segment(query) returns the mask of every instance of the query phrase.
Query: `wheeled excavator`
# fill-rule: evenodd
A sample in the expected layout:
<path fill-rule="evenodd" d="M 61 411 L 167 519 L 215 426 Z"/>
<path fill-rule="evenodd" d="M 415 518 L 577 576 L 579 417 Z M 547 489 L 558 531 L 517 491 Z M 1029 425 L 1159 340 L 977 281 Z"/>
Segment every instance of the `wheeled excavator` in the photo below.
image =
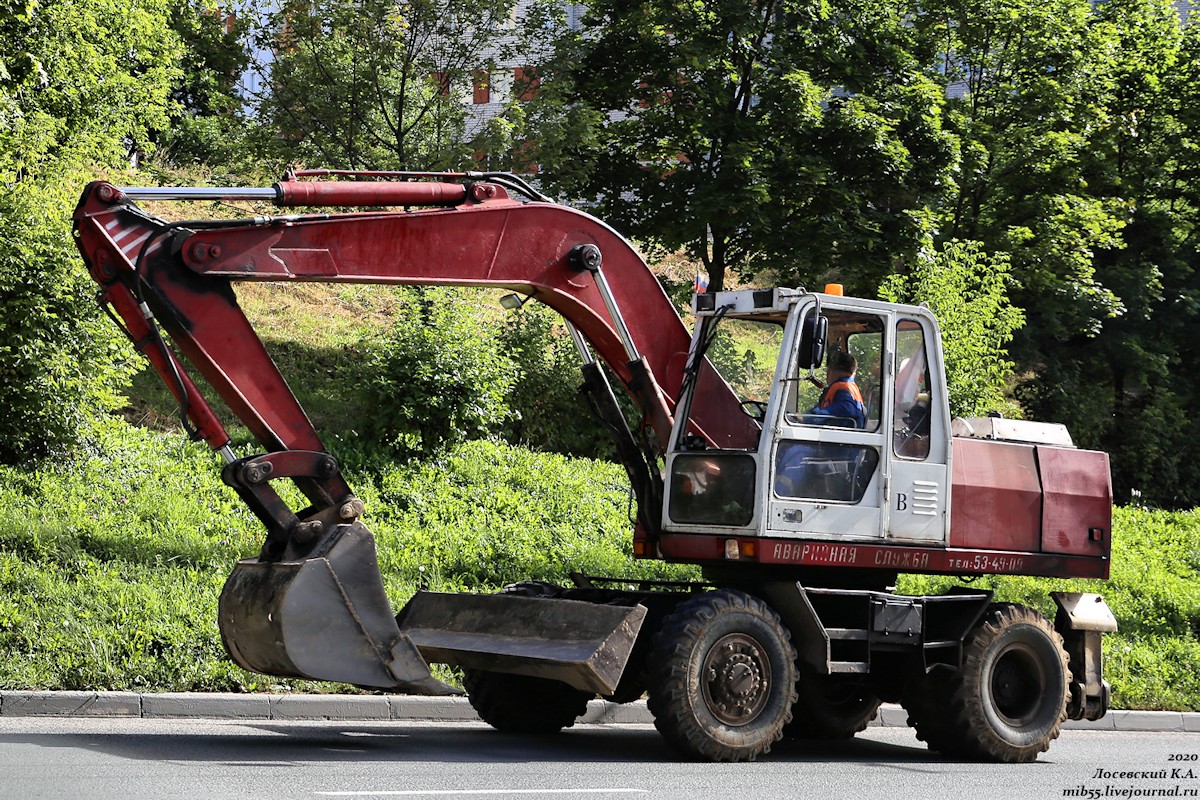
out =
<path fill-rule="evenodd" d="M 259 673 L 334 681 L 389 692 L 436 694 L 457 691 L 431 675 L 431 662 L 460 667 L 468 698 L 483 720 L 504 732 L 547 733 L 569 727 L 594 697 L 621 703 L 645 697 L 659 732 L 686 759 L 752 761 L 784 736 L 842 738 L 863 730 L 884 701 L 902 703 L 919 738 L 944 755 L 986 761 L 1024 762 L 1046 751 L 1066 719 L 1097 719 L 1107 713 L 1110 689 L 1102 674 L 1102 635 L 1117 625 L 1101 596 L 1091 593 L 1054 592 L 1055 619 L 966 586 L 941 595 L 905 596 L 893 590 L 899 572 L 972 577 L 991 574 L 1108 578 L 1111 541 L 1111 485 L 1106 454 L 1077 448 L 1063 426 L 1002 418 L 951 419 L 938 322 L 927 308 L 845 296 L 837 287 L 698 292 L 692 300 L 692 332 L 632 245 L 596 217 L 550 200 L 518 176 L 496 173 L 313 172 L 291 172 L 271 187 L 250 188 L 86 186 L 73 218 L 76 241 L 105 306 L 175 396 L 188 431 L 223 456 L 222 477 L 266 527 L 261 553 L 236 564 L 219 598 L 219 628 L 231 660 Z M 633 557 L 698 565 L 703 579 L 693 583 L 624 582 L 578 574 L 570 586 L 520 580 L 497 594 L 418 592 L 395 614 L 386 594 L 363 508 L 238 304 L 234 285 L 244 281 L 453 285 L 501 289 L 547 305 L 562 316 L 581 356 L 582 391 L 601 426 L 611 434 L 636 498 L 632 535 Z M 779 345 L 766 400 L 742 401 L 706 355 L 718 332 L 735 323 L 755 326 Z M 847 352 L 857 360 L 861 420 L 813 412 L 821 368 Z M 272 203 L 286 214 L 167 222 L 137 204 L 163 200 Z M 241 457 L 196 380 L 204 381 L 263 449 Z M 294 510 L 275 489 L 286 478 L 310 503 Z"/>

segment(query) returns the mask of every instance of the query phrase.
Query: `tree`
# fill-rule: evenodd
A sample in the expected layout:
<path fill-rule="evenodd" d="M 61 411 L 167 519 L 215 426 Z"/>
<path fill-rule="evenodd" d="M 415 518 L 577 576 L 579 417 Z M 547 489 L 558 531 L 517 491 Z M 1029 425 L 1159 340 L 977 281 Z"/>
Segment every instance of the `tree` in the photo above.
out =
<path fill-rule="evenodd" d="M 782 280 L 808 282 L 834 271 L 852 285 L 864 285 L 887 271 L 890 257 L 917 249 L 924 229 L 923 203 L 943 189 L 954 143 L 940 131 L 940 93 L 909 49 L 918 45 L 913 29 L 901 23 L 910 9 L 902 3 L 847 0 L 815 5 L 788 0 L 721 0 L 707 3 L 592 0 L 581 30 L 565 32 L 543 70 L 542 90 L 533 106 L 531 127 L 539 131 L 536 159 L 548 184 L 565 196 L 585 198 L 617 227 L 662 252 L 683 248 L 708 271 L 713 289 L 722 288 L 733 272 L 748 277 L 767 267 Z"/>
<path fill-rule="evenodd" d="M 977 239 L 989 251 L 1009 254 L 1015 279 L 1012 300 L 1026 312 L 1027 321 L 1010 348 L 1022 379 L 1015 394 L 1030 417 L 1067 423 L 1077 444 L 1110 452 L 1116 497 L 1126 502 L 1137 489 L 1145 501 L 1172 506 L 1200 503 L 1200 475 L 1185 454 L 1191 444 L 1184 409 L 1193 404 L 1197 387 L 1189 370 L 1197 328 L 1193 307 L 1195 246 L 1189 243 L 1196 206 L 1185 175 L 1190 158 L 1187 111 L 1196 104 L 1196 90 L 1178 10 L 1168 0 L 1111 0 L 1093 5 L 1081 0 L 1011 0 L 966 4 L 957 1 L 930 5 L 916 23 L 929 38 L 944 41 L 946 82 L 959 95 L 948 103 L 947 124 L 963 143 L 958 192 L 937 212 L 939 236 Z"/>
<path fill-rule="evenodd" d="M 172 86 L 177 79 L 178 41 L 167 25 L 169 6 L 164 0 L 147 0 L 136 5 L 108 0 L 64 0 L 42 3 L 7 4 L 0 16 L 0 181 L 6 189 L 0 195 L 0 308 L 0 389 L 6 409 L 0 424 L 0 462 L 14 463 L 60 452 L 76 442 L 95 413 L 113 407 L 129 352 L 93 302 L 95 288 L 82 267 L 69 234 L 69 213 L 90 171 L 127 166 L 131 153 L 150 145 L 156 131 L 167 124 Z"/>
<path fill-rule="evenodd" d="M 1140 493 L 1143 502 L 1175 507 L 1200 504 L 1200 471 L 1189 456 L 1196 428 L 1189 420 L 1200 383 L 1193 377 L 1200 366 L 1194 345 L 1200 332 L 1195 275 L 1197 245 L 1195 219 L 1200 199 L 1194 187 L 1196 126 L 1198 37 L 1193 25 L 1182 26 L 1175 4 L 1158 0 L 1113 0 L 1096 9 L 1097 23 L 1108 30 L 1117 51 L 1107 125 L 1098 128 L 1089 148 L 1089 185 L 1094 193 L 1119 200 L 1125 207 L 1126 225 L 1122 232 L 1122 247 L 1096 252 L 1096 273 L 1122 301 L 1122 313 L 1104 326 L 1094 341 L 1066 341 L 1062 357 L 1075 357 L 1088 366 L 1086 389 L 1105 403 L 1085 436 L 1113 455 L 1115 492 L 1122 500 Z"/>
<path fill-rule="evenodd" d="M 892 274 L 881 287 L 879 297 L 892 302 L 927 303 L 939 320 L 951 415 L 957 416 L 982 416 L 995 411 L 1014 412 L 1013 402 L 1005 395 L 1013 378 L 1013 363 L 1007 359 L 1007 347 L 1014 333 L 1024 322 L 1024 313 L 1009 302 L 1008 291 L 1012 278 L 1006 254 L 987 253 L 977 242 L 953 240 L 936 246 L 931 242 L 918 254 L 909 272 Z"/>
<path fill-rule="evenodd" d="M 214 0 L 176 0 L 170 19 L 171 27 L 177 34 L 183 47 L 182 74 L 172 93 L 172 99 L 176 104 L 171 125 L 163 132 L 160 146 L 171 161 L 178 164 L 190 162 L 210 164 L 228 163 L 236 158 L 247 126 L 243 111 L 245 100 L 238 84 L 251 63 L 247 39 L 250 26 L 245 16 L 226 11 Z"/>
<path fill-rule="evenodd" d="M 1082 333 L 1093 334 L 1121 308 L 1118 299 L 1095 278 L 1092 256 L 1096 249 L 1117 246 L 1123 218 L 1119 205 L 1089 192 L 1084 173 L 1089 131 L 1104 122 L 1114 59 L 1106 34 L 1091 24 L 1089 0 L 991 0 L 985 3 L 950 0 L 925 6 L 916 23 L 927 38 L 942 41 L 944 82 L 961 91 L 948 105 L 947 126 L 959 136 L 962 155 L 957 190 L 942 211 L 939 227 L 942 237 L 981 240 L 989 250 L 1009 252 L 1020 285 L 1015 300 L 1027 309 L 1035 332 L 1060 338 Z"/>
<path fill-rule="evenodd" d="M 492 72 L 506 37 L 512 39 L 511 4 L 505 0 L 300 0 L 283 4 L 282 10 L 265 18 L 258 43 L 275 55 L 264 83 L 268 91 L 258 99 L 259 111 L 282 138 L 287 155 L 295 159 L 338 168 L 414 170 L 460 169 L 471 165 L 474 152 L 468 109 L 464 100 L 473 82 Z"/>

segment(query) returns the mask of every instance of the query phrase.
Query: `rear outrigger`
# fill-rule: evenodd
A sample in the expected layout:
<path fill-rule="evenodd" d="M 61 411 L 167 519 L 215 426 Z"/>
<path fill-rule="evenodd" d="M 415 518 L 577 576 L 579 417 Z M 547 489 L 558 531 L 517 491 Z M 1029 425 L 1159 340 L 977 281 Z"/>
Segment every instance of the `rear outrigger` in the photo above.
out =
<path fill-rule="evenodd" d="M 967 588 L 938 596 L 902 596 L 891 589 L 899 572 L 970 576 L 998 574 L 1107 578 L 1111 538 L 1111 492 L 1106 454 L 1076 449 L 1062 426 L 1007 420 L 950 418 L 938 323 L 927 309 L 789 288 L 696 294 L 690 335 L 651 272 L 627 242 L 597 219 L 549 200 L 511 174 L 299 173 L 263 189 L 87 187 L 74 216 L 76 241 L 106 304 L 179 401 L 187 428 L 226 458 L 223 476 L 268 530 L 260 555 L 237 564 L 220 598 L 220 629 L 231 659 L 249 670 L 407 692 L 453 692 L 429 673 L 429 662 L 461 666 L 470 701 L 484 720 L 506 732 L 551 732 L 570 726 L 594 696 L 625 703 L 645 695 L 659 731 L 685 757 L 722 761 L 753 760 L 783 736 L 845 738 L 864 729 L 883 700 L 901 702 L 920 738 L 947 755 L 991 761 L 1030 761 L 1048 748 L 1066 718 L 1098 719 L 1107 712 L 1110 691 L 1102 676 L 1101 637 L 1117 625 L 1098 594 L 1055 593 L 1056 619 Z M 600 424 L 612 434 L 638 501 L 633 543 L 635 557 L 698 564 L 705 580 L 700 584 L 626 583 L 579 575 L 569 587 L 522 581 L 495 595 L 419 593 L 393 617 L 362 508 L 236 302 L 236 281 L 304 281 L 485 286 L 506 289 L 547 304 L 564 316 L 580 353 L 585 392 Z M 742 402 L 704 355 L 722 325 L 760 325 L 779 346 L 775 373 L 764 401 Z M 293 206 L 397 209 L 169 223 L 142 211 L 137 200 L 243 199 Z M 193 384 L 185 359 L 257 438 L 265 452 L 238 458 L 217 415 Z M 849 417 L 831 413 L 819 368 L 856 366 L 855 380 L 832 376 L 859 404 Z M 297 513 L 270 485 L 283 477 L 294 482 L 311 504 Z M 609 382 L 609 373 L 629 392 L 642 419 L 630 426 Z"/>

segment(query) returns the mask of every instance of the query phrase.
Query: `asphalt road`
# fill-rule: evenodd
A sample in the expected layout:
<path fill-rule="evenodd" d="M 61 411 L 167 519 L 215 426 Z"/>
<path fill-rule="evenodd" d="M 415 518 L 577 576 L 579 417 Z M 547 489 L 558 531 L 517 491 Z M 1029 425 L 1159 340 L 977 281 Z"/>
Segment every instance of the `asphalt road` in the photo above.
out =
<path fill-rule="evenodd" d="M 1200 797 L 1200 759 L 1200 733 L 1125 732 L 1068 730 L 1036 764 L 1019 765 L 955 763 L 931 754 L 905 728 L 872 728 L 853 741 L 830 744 L 783 742 L 757 763 L 728 765 L 680 763 L 650 725 L 588 725 L 551 737 L 514 739 L 478 723 L 299 721 L 243 721 L 47 718 L 0 719 L 0 799 L 91 798 L 98 800 L 205 800 L 209 798 L 460 798 L 613 798 L 619 800 L 642 798 L 805 798 L 906 799 L 1110 797 Z"/>

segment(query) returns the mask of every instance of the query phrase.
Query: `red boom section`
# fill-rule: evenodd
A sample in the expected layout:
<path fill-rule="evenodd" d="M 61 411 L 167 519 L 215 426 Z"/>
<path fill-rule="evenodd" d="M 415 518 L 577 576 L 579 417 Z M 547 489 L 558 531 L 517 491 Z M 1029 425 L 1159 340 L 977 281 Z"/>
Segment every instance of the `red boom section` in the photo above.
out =
<path fill-rule="evenodd" d="M 89 185 L 74 215 L 80 248 L 99 283 L 133 287 L 136 262 L 142 257 L 142 278 L 153 290 L 146 298 L 176 344 L 267 449 L 323 450 L 308 420 L 235 301 L 229 281 L 302 281 L 495 287 L 523 293 L 551 306 L 573 324 L 626 385 L 634 380 L 618 326 L 607 311 L 594 273 L 571 266 L 569 252 L 579 244 L 597 245 L 603 256 L 602 271 L 628 328 L 629 337 L 658 385 L 659 409 L 649 409 L 650 420 L 662 441 L 668 433 L 674 402 L 682 383 L 691 337 L 660 284 L 628 242 L 598 220 L 574 209 L 549 203 L 518 203 L 494 185 L 422 184 L 419 192 L 431 200 L 468 198 L 464 204 L 448 208 L 292 217 L 218 227 L 171 230 L 165 222 L 145 216 L 112 186 L 102 183 Z M 753 447 L 759 428 L 742 412 L 737 396 L 710 366 L 704 366 L 691 416 L 698 431 L 717 447 Z M 311 202 L 346 198 L 344 185 L 301 184 L 312 188 L 290 190 Z M 381 205 L 400 195 L 383 183 L 370 183 Z M 369 189 L 350 190 L 357 202 L 370 202 Z"/>

